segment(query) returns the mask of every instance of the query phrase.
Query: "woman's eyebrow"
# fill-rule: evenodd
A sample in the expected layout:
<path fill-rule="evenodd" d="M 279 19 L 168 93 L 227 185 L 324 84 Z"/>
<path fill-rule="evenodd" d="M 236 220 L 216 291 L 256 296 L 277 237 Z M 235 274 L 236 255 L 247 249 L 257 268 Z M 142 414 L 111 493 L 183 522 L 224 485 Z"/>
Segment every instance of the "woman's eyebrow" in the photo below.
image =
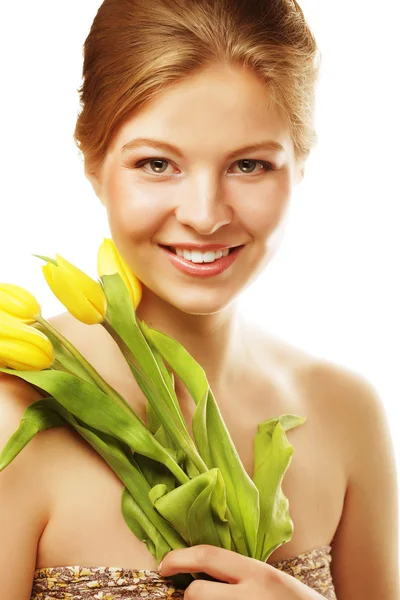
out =
<path fill-rule="evenodd" d="M 184 154 L 180 149 L 165 141 L 148 138 L 135 138 L 126 143 L 121 150 L 122 155 L 126 151 L 139 146 L 147 146 L 156 149 L 161 149 L 173 153 L 181 158 L 184 158 Z M 251 152 L 262 149 L 268 149 L 280 152 L 285 152 L 284 148 L 281 144 L 274 140 L 262 140 L 251 145 L 236 149 L 228 154 L 226 158 L 233 158 L 239 155 L 247 152 Z"/>

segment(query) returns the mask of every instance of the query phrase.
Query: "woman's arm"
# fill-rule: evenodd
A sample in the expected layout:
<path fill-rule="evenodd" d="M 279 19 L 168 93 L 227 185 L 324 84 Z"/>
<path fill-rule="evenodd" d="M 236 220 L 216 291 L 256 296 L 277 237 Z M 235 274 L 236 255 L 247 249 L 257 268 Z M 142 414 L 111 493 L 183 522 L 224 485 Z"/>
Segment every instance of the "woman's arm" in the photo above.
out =
<path fill-rule="evenodd" d="M 41 451 L 43 437 L 49 432 L 44 431 L 38 434 L 6 468 L 0 472 L 0 597 L 9 600 L 30 600 L 36 560 L 37 547 L 39 539 L 48 519 L 48 501 L 44 473 L 39 463 L 44 460 Z M 13 377 L 0 374 L 0 449 L 1 451 L 10 437 L 18 427 L 26 407 L 40 397 L 38 393 Z"/>
<path fill-rule="evenodd" d="M 374 387 L 360 375 L 343 369 L 339 375 L 335 368 L 335 381 L 332 386 L 339 393 L 342 416 L 343 436 L 348 462 L 348 484 L 341 521 L 332 542 L 332 573 L 338 600 L 400 600 L 398 539 L 399 533 L 398 508 L 398 494 L 395 457 L 385 409 Z"/>

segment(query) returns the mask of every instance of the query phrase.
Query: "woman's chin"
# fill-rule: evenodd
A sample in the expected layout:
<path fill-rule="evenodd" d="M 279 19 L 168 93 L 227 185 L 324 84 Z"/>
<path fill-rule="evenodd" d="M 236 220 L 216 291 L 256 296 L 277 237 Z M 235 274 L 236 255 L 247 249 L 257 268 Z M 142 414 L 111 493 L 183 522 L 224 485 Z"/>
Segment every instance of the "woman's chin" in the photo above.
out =
<path fill-rule="evenodd" d="M 167 302 L 171 306 L 183 313 L 193 315 L 210 315 L 218 313 L 226 309 L 235 299 L 237 292 L 231 295 L 227 294 L 226 287 L 224 290 L 216 291 L 205 290 L 199 291 L 198 289 L 194 295 L 192 290 L 183 291 L 179 295 L 171 294 L 167 296 L 163 296 L 163 300 Z"/>

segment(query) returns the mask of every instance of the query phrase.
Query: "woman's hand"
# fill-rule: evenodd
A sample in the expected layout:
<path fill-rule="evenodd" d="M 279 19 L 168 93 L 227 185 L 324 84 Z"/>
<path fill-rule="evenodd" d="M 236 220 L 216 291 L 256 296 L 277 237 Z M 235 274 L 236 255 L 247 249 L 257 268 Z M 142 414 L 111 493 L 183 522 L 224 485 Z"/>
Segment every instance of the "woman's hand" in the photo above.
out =
<path fill-rule="evenodd" d="M 209 545 L 199 545 L 188 548 L 173 550 L 166 555 L 159 568 L 160 574 L 164 577 L 169 577 L 178 573 L 205 573 L 223 582 L 214 582 L 206 580 L 195 580 L 185 589 L 184 600 L 247 600 L 255 598 L 259 600 L 320 600 L 324 597 L 293 577 L 265 563 L 222 548 Z"/>

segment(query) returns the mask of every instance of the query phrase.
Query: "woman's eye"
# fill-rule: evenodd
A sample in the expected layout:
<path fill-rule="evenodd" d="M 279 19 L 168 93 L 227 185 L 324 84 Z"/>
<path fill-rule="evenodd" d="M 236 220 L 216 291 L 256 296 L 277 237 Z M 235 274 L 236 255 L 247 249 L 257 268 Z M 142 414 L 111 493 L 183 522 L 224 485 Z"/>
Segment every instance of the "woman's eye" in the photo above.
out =
<path fill-rule="evenodd" d="M 143 169 L 143 167 L 149 163 L 149 164 L 153 163 L 156 164 L 156 171 L 151 171 L 155 174 L 159 173 L 163 174 L 165 171 L 160 164 L 161 163 L 167 163 L 169 162 L 165 159 L 156 158 L 154 159 L 145 159 L 140 161 L 134 165 L 135 170 L 136 169 Z"/>
<path fill-rule="evenodd" d="M 266 161 L 251 159 L 242 159 L 235 162 L 236 165 L 241 165 L 240 172 L 244 174 L 253 173 L 267 173 L 274 169 L 273 165 Z M 154 158 L 152 159 L 145 159 L 141 160 L 134 165 L 134 169 L 143 169 L 147 165 L 154 165 L 155 170 L 151 169 L 150 175 L 164 174 L 169 163 L 168 160 L 161 158 Z M 258 163 L 262 168 L 257 171 L 255 167 Z"/>
<path fill-rule="evenodd" d="M 267 172 L 274 169 L 271 164 L 265 161 L 251 159 L 242 159 L 233 164 L 240 165 L 242 163 L 245 170 L 240 172 L 246 173 L 261 172 Z M 263 168 L 256 172 L 255 165 L 260 164 L 261 166 Z"/>

